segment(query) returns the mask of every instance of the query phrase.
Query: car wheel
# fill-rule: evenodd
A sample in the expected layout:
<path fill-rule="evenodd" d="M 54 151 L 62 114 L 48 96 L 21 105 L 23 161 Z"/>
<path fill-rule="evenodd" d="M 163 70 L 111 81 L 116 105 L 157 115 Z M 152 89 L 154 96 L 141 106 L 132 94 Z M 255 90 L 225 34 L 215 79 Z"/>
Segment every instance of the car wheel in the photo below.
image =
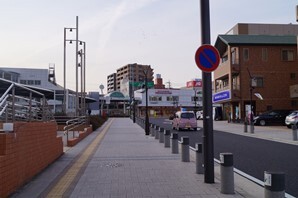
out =
<path fill-rule="evenodd" d="M 266 121 L 264 120 L 260 120 L 259 123 L 261 126 L 265 126 L 266 125 Z"/>
<path fill-rule="evenodd" d="M 287 125 L 286 124 L 287 128 L 291 129 L 291 125 Z"/>
<path fill-rule="evenodd" d="M 192 129 L 195 131 L 197 131 L 197 127 L 196 127 Z"/>

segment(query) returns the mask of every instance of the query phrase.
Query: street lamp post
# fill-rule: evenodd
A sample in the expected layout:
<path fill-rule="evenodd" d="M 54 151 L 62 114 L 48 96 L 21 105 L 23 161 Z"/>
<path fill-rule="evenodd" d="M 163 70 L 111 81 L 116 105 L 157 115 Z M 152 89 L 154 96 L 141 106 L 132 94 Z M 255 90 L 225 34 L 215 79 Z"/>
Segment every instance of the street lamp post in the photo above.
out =
<path fill-rule="evenodd" d="M 195 87 L 193 88 L 194 92 L 194 112 L 196 119 L 197 117 L 196 113 L 197 111 L 196 112 L 197 107 L 197 95 L 196 97 L 197 91 Z"/>
<path fill-rule="evenodd" d="M 145 135 L 149 135 L 149 123 L 148 108 L 148 80 L 147 76 L 148 70 L 144 71 L 143 70 L 145 77 L 145 86 L 144 84 L 145 92 L 146 103 L 145 106 L 146 104 L 145 109 Z"/>
<path fill-rule="evenodd" d="M 81 113 L 86 112 L 85 93 L 86 77 L 85 79 L 86 71 L 86 42 L 82 41 L 79 41 L 79 44 L 82 45 L 83 45 L 83 49 L 79 50 L 78 54 L 80 57 L 80 64 L 79 62 L 78 66 L 81 67 L 81 86 L 81 94 L 80 92 L 81 97 L 81 101 L 80 105 Z"/>
<path fill-rule="evenodd" d="M 135 105 L 136 101 L 134 97 L 133 97 L 132 101 L 133 99 L 133 123 L 135 123 L 136 119 L 136 103 Z"/>
<path fill-rule="evenodd" d="M 249 78 L 250 94 L 250 132 L 253 133 L 254 133 L 254 127 L 253 118 L 254 116 L 253 111 L 252 98 L 254 86 L 253 88 L 252 83 L 253 78 L 250 73 L 249 69 L 247 67 L 248 75 L 249 73 Z"/>
<path fill-rule="evenodd" d="M 72 32 L 72 30 L 76 30 L 76 34 L 75 38 L 76 46 L 75 52 L 76 58 L 75 69 L 76 67 L 76 92 L 75 109 L 75 116 L 79 115 L 78 114 L 79 105 L 78 88 L 78 66 L 79 68 L 78 59 L 79 52 L 78 49 L 78 41 L 79 43 L 78 36 L 78 16 L 76 16 L 76 27 L 74 28 L 64 28 L 64 53 L 63 57 L 64 73 L 64 93 L 63 106 L 63 110 L 65 114 L 66 112 L 66 41 L 69 41 L 71 45 L 72 41 L 73 40 L 67 40 L 66 35 L 66 30 L 70 30 L 68 31 Z"/>
<path fill-rule="evenodd" d="M 72 40 L 67 40 L 67 36 L 66 34 L 68 29 L 71 32 L 77 28 L 64 28 L 64 49 L 63 60 L 63 64 L 64 80 L 63 78 L 64 82 L 63 85 L 64 89 L 63 106 L 63 113 L 67 114 L 66 109 L 67 109 L 66 106 L 66 42 L 69 41 L 71 45 L 72 44 Z"/>

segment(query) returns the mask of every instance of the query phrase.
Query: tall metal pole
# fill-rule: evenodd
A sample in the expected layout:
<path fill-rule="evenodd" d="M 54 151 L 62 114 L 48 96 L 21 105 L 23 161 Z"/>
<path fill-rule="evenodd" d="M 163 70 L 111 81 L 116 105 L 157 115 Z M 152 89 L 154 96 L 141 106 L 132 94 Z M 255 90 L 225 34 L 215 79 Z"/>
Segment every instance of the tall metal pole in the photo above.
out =
<path fill-rule="evenodd" d="M 211 73 L 203 72 L 202 76 L 203 84 L 203 127 L 204 131 L 203 136 L 204 163 L 204 179 L 205 183 L 214 183 L 214 159 L 213 132 L 212 109 L 212 90 Z M 210 23 L 209 0 L 201 0 L 200 8 L 201 18 L 201 44 L 210 44 Z"/>
<path fill-rule="evenodd" d="M 148 83 L 147 74 L 148 70 L 147 70 L 145 78 L 145 91 L 146 103 L 145 114 L 146 112 L 145 119 L 145 135 L 149 135 L 149 124 L 148 109 Z"/>
<path fill-rule="evenodd" d="M 84 49 L 83 47 L 84 53 L 84 62 L 83 60 L 84 64 L 83 63 L 84 68 L 83 66 L 84 69 L 83 72 L 84 70 L 83 74 L 84 72 L 83 79 L 83 83 L 84 81 L 83 86 L 83 105 L 85 113 L 86 111 L 86 94 L 85 96 L 86 90 L 86 42 L 84 42 Z"/>
<path fill-rule="evenodd" d="M 83 113 L 82 109 L 83 111 L 83 57 L 84 59 L 83 55 L 83 51 L 81 48 L 80 53 L 80 75 L 81 73 L 80 82 L 81 84 L 80 89 L 81 87 L 80 93 L 81 91 L 80 95 L 81 101 L 80 106 L 81 114 Z"/>
<path fill-rule="evenodd" d="M 78 116 L 79 103 L 78 88 L 78 16 L 76 16 L 76 53 L 75 51 L 76 57 L 76 63 L 75 68 L 76 66 L 76 93 L 75 108 L 75 116 Z"/>
<path fill-rule="evenodd" d="M 64 78 L 64 82 L 63 84 L 64 88 L 63 103 L 63 113 L 67 114 L 66 113 L 66 28 L 64 28 L 64 48 L 63 63 Z"/>

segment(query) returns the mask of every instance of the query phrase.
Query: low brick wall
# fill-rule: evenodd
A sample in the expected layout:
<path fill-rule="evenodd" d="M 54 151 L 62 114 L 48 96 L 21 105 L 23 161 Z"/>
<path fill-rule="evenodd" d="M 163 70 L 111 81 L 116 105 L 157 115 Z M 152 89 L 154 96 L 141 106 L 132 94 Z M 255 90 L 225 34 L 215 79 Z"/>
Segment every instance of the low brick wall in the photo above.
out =
<path fill-rule="evenodd" d="M 31 179 L 63 154 L 63 146 L 62 137 L 57 137 L 57 124 L 54 122 L 27 122 L 29 123 L 16 122 L 14 125 L 14 131 L 10 133 L 0 133 L 0 197 L 7 197 L 12 193 Z"/>
<path fill-rule="evenodd" d="M 67 142 L 67 146 L 71 147 L 76 145 L 78 143 L 83 139 L 89 135 L 91 132 L 92 134 L 92 127 L 91 125 L 87 127 L 85 127 L 83 131 L 79 131 L 79 136 L 76 138 L 69 139 Z"/>

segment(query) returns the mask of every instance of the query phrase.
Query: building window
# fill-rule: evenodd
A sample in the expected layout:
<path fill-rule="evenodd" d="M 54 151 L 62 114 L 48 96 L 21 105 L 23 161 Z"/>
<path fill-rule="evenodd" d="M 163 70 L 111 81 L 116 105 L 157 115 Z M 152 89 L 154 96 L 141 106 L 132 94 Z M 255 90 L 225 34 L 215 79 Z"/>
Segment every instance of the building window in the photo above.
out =
<path fill-rule="evenodd" d="M 294 61 L 294 51 L 292 50 L 282 50 L 281 54 L 282 56 L 282 61 Z"/>
<path fill-rule="evenodd" d="M 34 85 L 34 81 L 32 80 L 28 80 L 27 83 L 28 81 L 28 85 Z"/>
<path fill-rule="evenodd" d="M 251 82 L 252 87 L 263 87 L 263 77 L 253 77 L 252 81 Z"/>
<path fill-rule="evenodd" d="M 262 61 L 264 61 L 264 62 L 268 60 L 268 52 L 267 48 L 262 48 Z"/>
<path fill-rule="evenodd" d="M 170 101 L 179 101 L 179 96 L 167 96 L 167 99 L 165 100 Z"/>
<path fill-rule="evenodd" d="M 249 49 L 248 48 L 244 48 L 243 51 L 243 55 L 244 61 L 248 61 L 249 59 Z"/>
<path fill-rule="evenodd" d="M 39 80 L 35 80 L 35 85 L 41 85 L 41 81 Z"/>
<path fill-rule="evenodd" d="M 290 78 L 291 80 L 295 80 L 296 78 L 296 73 L 290 73 Z"/>
<path fill-rule="evenodd" d="M 149 99 L 149 101 L 162 101 L 162 97 L 160 96 L 150 96 Z"/>
<path fill-rule="evenodd" d="M 20 80 L 20 83 L 23 84 L 27 84 L 27 81 L 25 80 Z"/>

